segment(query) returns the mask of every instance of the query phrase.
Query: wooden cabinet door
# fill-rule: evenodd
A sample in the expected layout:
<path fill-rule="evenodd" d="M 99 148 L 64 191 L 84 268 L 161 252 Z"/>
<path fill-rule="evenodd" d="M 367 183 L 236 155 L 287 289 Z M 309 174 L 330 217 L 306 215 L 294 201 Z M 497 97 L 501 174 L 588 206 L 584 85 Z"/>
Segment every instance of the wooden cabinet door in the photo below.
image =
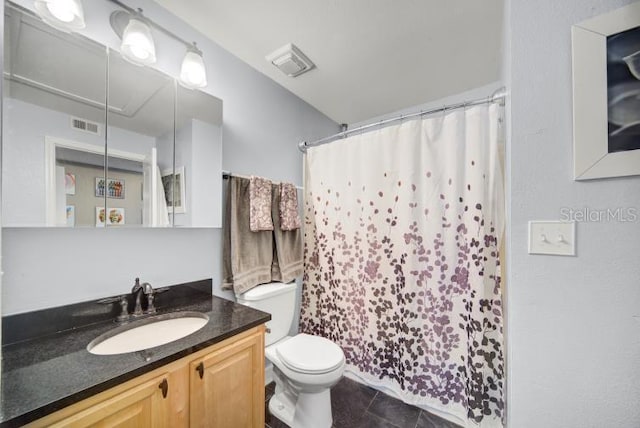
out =
<path fill-rule="evenodd" d="M 167 381 L 167 376 L 163 375 L 155 378 L 87 408 L 50 426 L 53 427 L 66 427 L 80 428 L 85 427 L 108 428 L 142 428 L 146 427 L 161 428 L 168 427 L 168 398 L 164 397 L 163 383 Z M 168 388 L 166 394 L 168 395 Z"/>
<path fill-rule="evenodd" d="M 190 427 L 225 428 L 264 428 L 264 335 L 260 332 L 247 337 L 193 361 L 190 365 Z"/>

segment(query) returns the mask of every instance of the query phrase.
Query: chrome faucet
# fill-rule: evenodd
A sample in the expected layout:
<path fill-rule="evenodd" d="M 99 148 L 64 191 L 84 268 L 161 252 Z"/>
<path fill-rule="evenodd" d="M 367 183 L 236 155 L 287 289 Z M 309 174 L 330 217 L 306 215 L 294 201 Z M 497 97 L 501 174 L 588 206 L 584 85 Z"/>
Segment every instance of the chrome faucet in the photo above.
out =
<path fill-rule="evenodd" d="M 140 279 L 136 277 L 134 285 L 131 292 L 135 299 L 135 307 L 133 312 L 131 315 L 135 317 L 141 316 L 145 314 L 151 314 L 157 312 L 153 303 L 154 297 L 154 292 L 153 288 L 150 283 L 146 282 L 140 285 Z M 147 297 L 147 310 L 143 312 L 141 305 L 141 297 L 144 293 Z"/>

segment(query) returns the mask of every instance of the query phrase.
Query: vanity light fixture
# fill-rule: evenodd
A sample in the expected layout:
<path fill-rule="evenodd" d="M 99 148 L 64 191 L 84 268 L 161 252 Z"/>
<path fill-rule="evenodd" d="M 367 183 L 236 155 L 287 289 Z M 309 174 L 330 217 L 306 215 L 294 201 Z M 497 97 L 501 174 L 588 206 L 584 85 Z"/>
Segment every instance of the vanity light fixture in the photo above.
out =
<path fill-rule="evenodd" d="M 179 80 L 182 85 L 190 89 L 202 88 L 207 86 L 207 80 L 205 64 L 204 63 L 202 53 L 197 47 L 194 41 L 192 45 L 188 48 L 181 65 L 181 70 Z"/>
<path fill-rule="evenodd" d="M 123 9 L 115 11 L 110 15 L 110 22 L 113 29 L 122 40 L 121 51 L 125 59 L 139 65 L 150 65 L 156 62 L 155 47 L 151 31 L 151 27 L 185 45 L 187 49 L 181 65 L 179 79 L 180 84 L 189 89 L 197 89 L 207 86 L 206 70 L 203 59 L 203 53 L 197 46 L 195 42 L 190 43 L 151 19 L 142 16 L 142 9 L 134 9 L 126 5 L 119 0 L 109 0 Z"/>
<path fill-rule="evenodd" d="M 138 11 L 132 14 L 126 11 L 114 11 L 111 15 L 110 19 L 111 25 L 114 30 L 120 37 L 122 41 L 121 46 L 121 51 L 124 57 L 135 64 L 140 65 L 150 65 L 156 62 L 155 44 L 152 36 L 150 27 L 142 14 L 142 9 L 138 9 Z"/>
<path fill-rule="evenodd" d="M 81 0 L 36 0 L 34 4 L 36 12 L 44 22 L 62 31 L 67 32 L 76 31 L 85 28 L 84 14 Z"/>

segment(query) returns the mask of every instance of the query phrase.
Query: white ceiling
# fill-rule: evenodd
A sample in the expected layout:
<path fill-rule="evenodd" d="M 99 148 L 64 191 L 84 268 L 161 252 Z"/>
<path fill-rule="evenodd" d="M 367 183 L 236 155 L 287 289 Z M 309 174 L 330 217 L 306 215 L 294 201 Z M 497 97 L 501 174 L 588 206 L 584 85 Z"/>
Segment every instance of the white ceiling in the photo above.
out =
<path fill-rule="evenodd" d="M 355 123 L 403 108 L 421 104 L 497 81 L 500 73 L 503 0 L 190 0 L 155 0 L 232 53 L 312 105 L 338 123 Z M 294 43 L 316 64 L 317 68 L 296 78 L 287 77 L 264 59 L 266 55 L 288 43 Z"/>

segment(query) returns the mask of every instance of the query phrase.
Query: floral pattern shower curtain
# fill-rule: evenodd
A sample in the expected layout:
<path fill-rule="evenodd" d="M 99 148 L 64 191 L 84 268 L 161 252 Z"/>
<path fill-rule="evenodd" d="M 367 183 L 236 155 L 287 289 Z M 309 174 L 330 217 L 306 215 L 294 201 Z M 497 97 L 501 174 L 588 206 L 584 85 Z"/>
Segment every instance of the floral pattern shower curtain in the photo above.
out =
<path fill-rule="evenodd" d="M 369 383 L 391 391 L 407 402 L 454 415 L 468 426 L 502 426 L 504 407 L 504 353 L 499 251 L 503 233 L 504 209 L 502 171 L 499 152 L 499 105 L 483 105 L 404 123 L 309 149 L 305 157 L 305 266 L 300 331 L 327 337 L 340 345 L 346 354 L 347 370 Z"/>

